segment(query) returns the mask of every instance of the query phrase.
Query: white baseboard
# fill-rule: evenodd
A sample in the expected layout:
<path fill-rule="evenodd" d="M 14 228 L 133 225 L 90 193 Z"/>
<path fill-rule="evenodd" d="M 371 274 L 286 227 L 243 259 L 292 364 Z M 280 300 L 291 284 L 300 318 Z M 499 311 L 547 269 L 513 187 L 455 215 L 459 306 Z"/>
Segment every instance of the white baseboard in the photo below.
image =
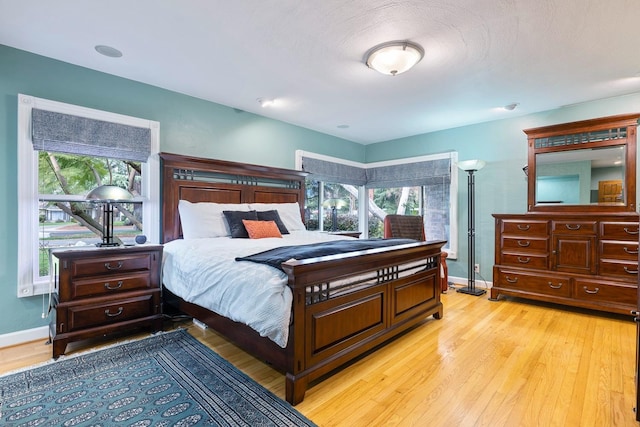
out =
<path fill-rule="evenodd" d="M 0 335 L 0 348 L 7 347 L 41 339 L 46 340 L 49 338 L 49 326 L 44 326 L 42 327 L 36 328 L 14 332 Z"/>
<path fill-rule="evenodd" d="M 455 285 L 464 286 L 468 286 L 468 278 L 464 277 L 449 276 L 447 280 Z M 491 282 L 476 278 L 475 283 L 476 287 L 487 289 L 491 289 L 493 283 Z"/>

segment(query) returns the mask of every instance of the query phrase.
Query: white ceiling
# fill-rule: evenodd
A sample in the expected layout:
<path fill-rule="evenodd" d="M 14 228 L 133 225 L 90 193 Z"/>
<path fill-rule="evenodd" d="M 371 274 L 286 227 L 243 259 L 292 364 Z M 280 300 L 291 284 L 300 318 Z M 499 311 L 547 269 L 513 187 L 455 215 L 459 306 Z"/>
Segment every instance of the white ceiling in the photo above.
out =
<path fill-rule="evenodd" d="M 563 106 L 640 91 L 640 0 L 315 0 L 61 0 L 0 0 L 0 44 L 160 87 L 365 144 L 470 124 L 558 108 Z M 364 53 L 376 44 L 393 40 L 410 40 L 424 46 L 426 57 L 413 69 L 399 76 L 384 76 L 364 66 Z M 93 46 L 100 44 L 113 46 L 125 54 L 116 60 L 98 54 Z M 262 109 L 256 98 L 275 98 L 280 105 Z M 521 104 L 511 113 L 498 108 L 514 102 Z"/>

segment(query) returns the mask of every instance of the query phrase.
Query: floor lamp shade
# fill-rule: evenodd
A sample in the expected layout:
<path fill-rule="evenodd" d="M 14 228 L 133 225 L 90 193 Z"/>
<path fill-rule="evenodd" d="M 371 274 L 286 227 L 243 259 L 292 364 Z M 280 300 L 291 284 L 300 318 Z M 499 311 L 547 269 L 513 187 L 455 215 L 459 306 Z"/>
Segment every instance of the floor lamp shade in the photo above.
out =
<path fill-rule="evenodd" d="M 476 289 L 475 284 L 475 196 L 475 172 L 483 168 L 486 163 L 482 160 L 467 160 L 458 163 L 458 167 L 468 173 L 468 282 L 466 288 L 459 288 L 457 292 L 479 296 L 487 292 L 483 289 Z"/>

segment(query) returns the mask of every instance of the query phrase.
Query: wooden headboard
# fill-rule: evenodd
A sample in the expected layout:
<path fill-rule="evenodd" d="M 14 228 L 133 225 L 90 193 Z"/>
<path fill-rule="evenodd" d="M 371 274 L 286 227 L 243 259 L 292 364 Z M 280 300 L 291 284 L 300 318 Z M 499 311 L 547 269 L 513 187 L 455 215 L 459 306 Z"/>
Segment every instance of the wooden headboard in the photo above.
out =
<path fill-rule="evenodd" d="M 178 208 L 178 203 L 180 199 L 192 202 L 240 203 L 282 203 L 299 202 L 303 219 L 305 172 L 264 166 L 193 157 L 167 153 L 160 153 L 161 167 L 161 212 L 162 232 L 161 241 L 165 243 L 182 237 Z"/>

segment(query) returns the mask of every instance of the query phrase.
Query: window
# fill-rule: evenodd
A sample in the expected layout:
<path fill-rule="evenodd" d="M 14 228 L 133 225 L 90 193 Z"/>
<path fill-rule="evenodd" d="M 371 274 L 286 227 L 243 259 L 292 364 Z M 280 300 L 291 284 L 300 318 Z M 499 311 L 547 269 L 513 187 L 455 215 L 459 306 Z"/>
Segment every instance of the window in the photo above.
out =
<path fill-rule="evenodd" d="M 352 185 L 326 182 L 311 179 L 307 179 L 305 183 L 306 192 L 305 209 L 305 222 L 308 230 L 331 231 L 356 231 L 359 229 L 358 224 L 358 212 L 359 208 L 358 195 L 358 188 Z"/>
<path fill-rule="evenodd" d="M 159 228 L 149 224 L 159 224 L 159 180 L 150 178 L 159 176 L 159 123 L 151 121 L 23 95 L 18 96 L 18 215 L 20 219 L 18 226 L 18 296 L 23 297 L 47 293 L 50 289 L 50 282 L 48 252 L 51 247 L 81 244 L 92 244 L 101 239 L 101 206 L 85 201 L 87 191 L 101 184 L 114 184 L 128 189 L 134 196 L 133 201 L 116 207 L 116 235 L 122 242 L 128 242 L 143 231 L 150 242 L 159 242 Z M 34 116 L 36 121 L 36 130 L 41 128 L 37 114 L 39 110 L 49 113 L 67 115 L 73 119 L 86 120 L 108 126 L 134 127 L 148 130 L 150 149 L 142 154 L 126 153 L 116 153 L 117 157 L 126 159 L 121 161 L 111 156 L 118 143 L 106 144 L 102 155 L 87 155 L 56 151 L 56 147 L 66 143 L 55 138 L 46 139 L 42 147 L 34 148 L 34 138 L 37 146 L 40 135 L 34 131 Z M 87 148 L 79 147 L 80 153 Z M 136 155 L 142 159 L 132 160 Z"/>
<path fill-rule="evenodd" d="M 447 251 L 450 258 L 457 258 L 457 173 L 452 173 L 452 166 L 457 163 L 457 153 L 453 152 L 392 161 L 362 164 L 298 150 L 296 154 L 296 168 L 310 172 L 306 185 L 305 214 L 309 230 L 331 230 L 331 211 L 327 213 L 323 205 L 331 205 L 325 200 L 336 198 L 346 201 L 349 197 L 349 207 L 338 210 L 337 230 L 360 230 L 363 238 L 378 238 L 383 236 L 383 219 L 388 214 L 423 215 L 425 220 L 425 233 L 427 240 L 444 240 L 448 242 L 443 249 Z M 351 209 L 355 203 L 358 209 Z M 357 222 L 352 222 L 352 218 L 357 218 Z"/>

